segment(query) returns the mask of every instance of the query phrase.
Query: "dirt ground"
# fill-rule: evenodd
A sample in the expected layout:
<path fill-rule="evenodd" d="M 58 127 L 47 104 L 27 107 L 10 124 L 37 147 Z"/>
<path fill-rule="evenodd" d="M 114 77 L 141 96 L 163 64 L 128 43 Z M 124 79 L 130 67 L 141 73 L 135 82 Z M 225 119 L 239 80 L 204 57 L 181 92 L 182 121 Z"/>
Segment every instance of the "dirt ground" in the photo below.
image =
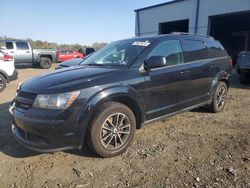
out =
<path fill-rule="evenodd" d="M 149 125 L 142 129 L 137 131 L 133 144 L 124 154 L 113 158 L 106 159 L 98 158 L 86 149 L 82 151 L 75 151 L 58 152 L 50 154 L 42 154 L 34 152 L 24 148 L 15 141 L 11 134 L 11 126 L 10 117 L 8 111 L 8 105 L 15 95 L 16 86 L 21 81 L 42 73 L 49 71 L 30 68 L 19 69 L 19 79 L 10 83 L 4 92 L 0 93 L 0 187 L 6 188 L 7 187 L 41 187 L 45 188 L 56 187 L 75 187 L 79 188 L 92 187 L 242 187 L 240 188 L 250 187 L 250 85 L 243 85 L 239 84 L 237 75 L 233 74 L 231 78 L 231 88 L 228 95 L 228 102 L 224 112 L 217 114 L 208 113 L 203 109 L 198 109 L 191 112 L 184 113 L 160 122 Z"/>

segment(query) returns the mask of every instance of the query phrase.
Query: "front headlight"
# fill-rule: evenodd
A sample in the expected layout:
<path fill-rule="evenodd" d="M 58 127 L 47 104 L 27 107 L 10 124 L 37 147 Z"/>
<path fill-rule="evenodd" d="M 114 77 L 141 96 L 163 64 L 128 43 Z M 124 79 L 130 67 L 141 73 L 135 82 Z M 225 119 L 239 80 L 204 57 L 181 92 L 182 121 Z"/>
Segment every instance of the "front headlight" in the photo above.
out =
<path fill-rule="evenodd" d="M 37 95 L 37 96 L 34 102 L 33 107 L 37 108 L 48 109 L 65 109 L 72 105 L 75 100 L 77 99 L 80 94 L 80 91 L 76 91 L 72 92 L 56 94 L 45 94 Z"/>

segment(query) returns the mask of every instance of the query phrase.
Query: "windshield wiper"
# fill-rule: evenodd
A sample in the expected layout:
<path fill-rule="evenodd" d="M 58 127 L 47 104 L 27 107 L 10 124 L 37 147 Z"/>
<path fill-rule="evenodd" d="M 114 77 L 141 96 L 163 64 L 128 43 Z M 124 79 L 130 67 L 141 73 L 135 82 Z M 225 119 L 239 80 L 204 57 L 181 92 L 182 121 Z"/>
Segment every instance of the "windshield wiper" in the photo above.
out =
<path fill-rule="evenodd" d="M 84 65 L 95 66 L 106 66 L 103 64 L 91 63 L 90 64 L 86 64 Z"/>

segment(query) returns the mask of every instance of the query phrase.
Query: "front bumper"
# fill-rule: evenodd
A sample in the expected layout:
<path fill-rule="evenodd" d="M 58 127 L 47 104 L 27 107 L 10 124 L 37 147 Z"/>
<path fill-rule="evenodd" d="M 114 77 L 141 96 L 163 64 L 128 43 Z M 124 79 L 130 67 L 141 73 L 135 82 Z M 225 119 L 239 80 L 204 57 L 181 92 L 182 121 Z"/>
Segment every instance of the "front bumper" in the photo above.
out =
<path fill-rule="evenodd" d="M 40 152 L 44 153 L 47 152 L 53 152 L 65 150 L 74 149 L 77 147 L 73 146 L 49 146 L 48 144 L 41 142 L 33 142 L 23 136 L 23 134 L 25 134 L 23 130 L 21 131 L 24 133 L 20 133 L 20 128 L 18 128 L 14 125 L 12 125 L 12 132 L 15 138 L 20 144 L 29 149 Z"/>
<path fill-rule="evenodd" d="M 80 132 L 80 126 L 73 126 L 75 122 L 71 122 L 75 117 L 64 112 L 61 113 L 56 111 L 46 112 L 43 110 L 44 112 L 38 109 L 32 109 L 27 110 L 19 109 L 15 108 L 15 102 L 9 109 L 11 115 L 12 123 L 12 132 L 16 140 L 20 143 L 27 148 L 37 151 L 42 152 L 52 152 L 71 149 L 77 148 L 81 147 L 82 138 Z M 65 117 L 65 119 L 59 119 L 59 117 Z"/>

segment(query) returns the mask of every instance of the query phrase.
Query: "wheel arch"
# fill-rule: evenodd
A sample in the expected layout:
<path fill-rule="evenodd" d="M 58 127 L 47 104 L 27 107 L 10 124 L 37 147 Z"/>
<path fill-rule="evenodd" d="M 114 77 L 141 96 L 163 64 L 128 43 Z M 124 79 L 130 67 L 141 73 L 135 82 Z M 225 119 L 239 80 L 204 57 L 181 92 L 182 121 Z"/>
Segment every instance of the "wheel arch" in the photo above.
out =
<path fill-rule="evenodd" d="M 222 71 L 218 73 L 214 78 L 212 82 L 212 84 L 210 90 L 210 94 L 211 96 L 214 92 L 219 81 L 221 81 L 225 83 L 226 83 L 226 84 L 228 88 L 230 87 L 229 78 L 230 74 L 224 71 Z"/>
<path fill-rule="evenodd" d="M 0 70 L 0 75 L 4 76 L 4 78 L 5 78 L 8 83 L 9 81 L 9 77 L 6 72 L 1 69 Z"/>
<path fill-rule="evenodd" d="M 135 116 L 136 120 L 137 123 L 136 128 L 141 128 L 141 126 L 145 119 L 144 118 L 145 107 L 144 104 L 145 104 L 143 98 L 136 91 L 129 87 L 125 86 L 116 86 L 118 87 L 113 87 L 102 91 L 92 98 L 87 106 L 91 106 L 95 108 L 99 108 L 97 107 L 105 102 L 117 102 L 125 105 L 131 109 Z"/>
<path fill-rule="evenodd" d="M 85 142 L 86 142 L 87 134 L 88 130 L 90 126 L 95 113 L 99 106 L 106 102 L 117 102 L 122 104 L 125 105 L 131 109 L 135 116 L 136 120 L 136 128 L 138 129 L 142 128 L 143 123 L 145 120 L 145 109 L 143 100 L 141 96 L 132 89 L 126 86 L 117 86 L 119 87 L 115 87 L 104 90 L 98 93 L 91 98 L 87 103 L 80 113 L 79 116 L 78 121 L 79 119 L 79 124 L 82 124 L 82 132 L 83 134 L 80 148 L 82 148 Z"/>
<path fill-rule="evenodd" d="M 44 57 L 49 58 L 53 63 L 53 58 L 52 54 L 39 54 L 38 61 L 39 63 L 41 59 L 42 58 Z"/>

